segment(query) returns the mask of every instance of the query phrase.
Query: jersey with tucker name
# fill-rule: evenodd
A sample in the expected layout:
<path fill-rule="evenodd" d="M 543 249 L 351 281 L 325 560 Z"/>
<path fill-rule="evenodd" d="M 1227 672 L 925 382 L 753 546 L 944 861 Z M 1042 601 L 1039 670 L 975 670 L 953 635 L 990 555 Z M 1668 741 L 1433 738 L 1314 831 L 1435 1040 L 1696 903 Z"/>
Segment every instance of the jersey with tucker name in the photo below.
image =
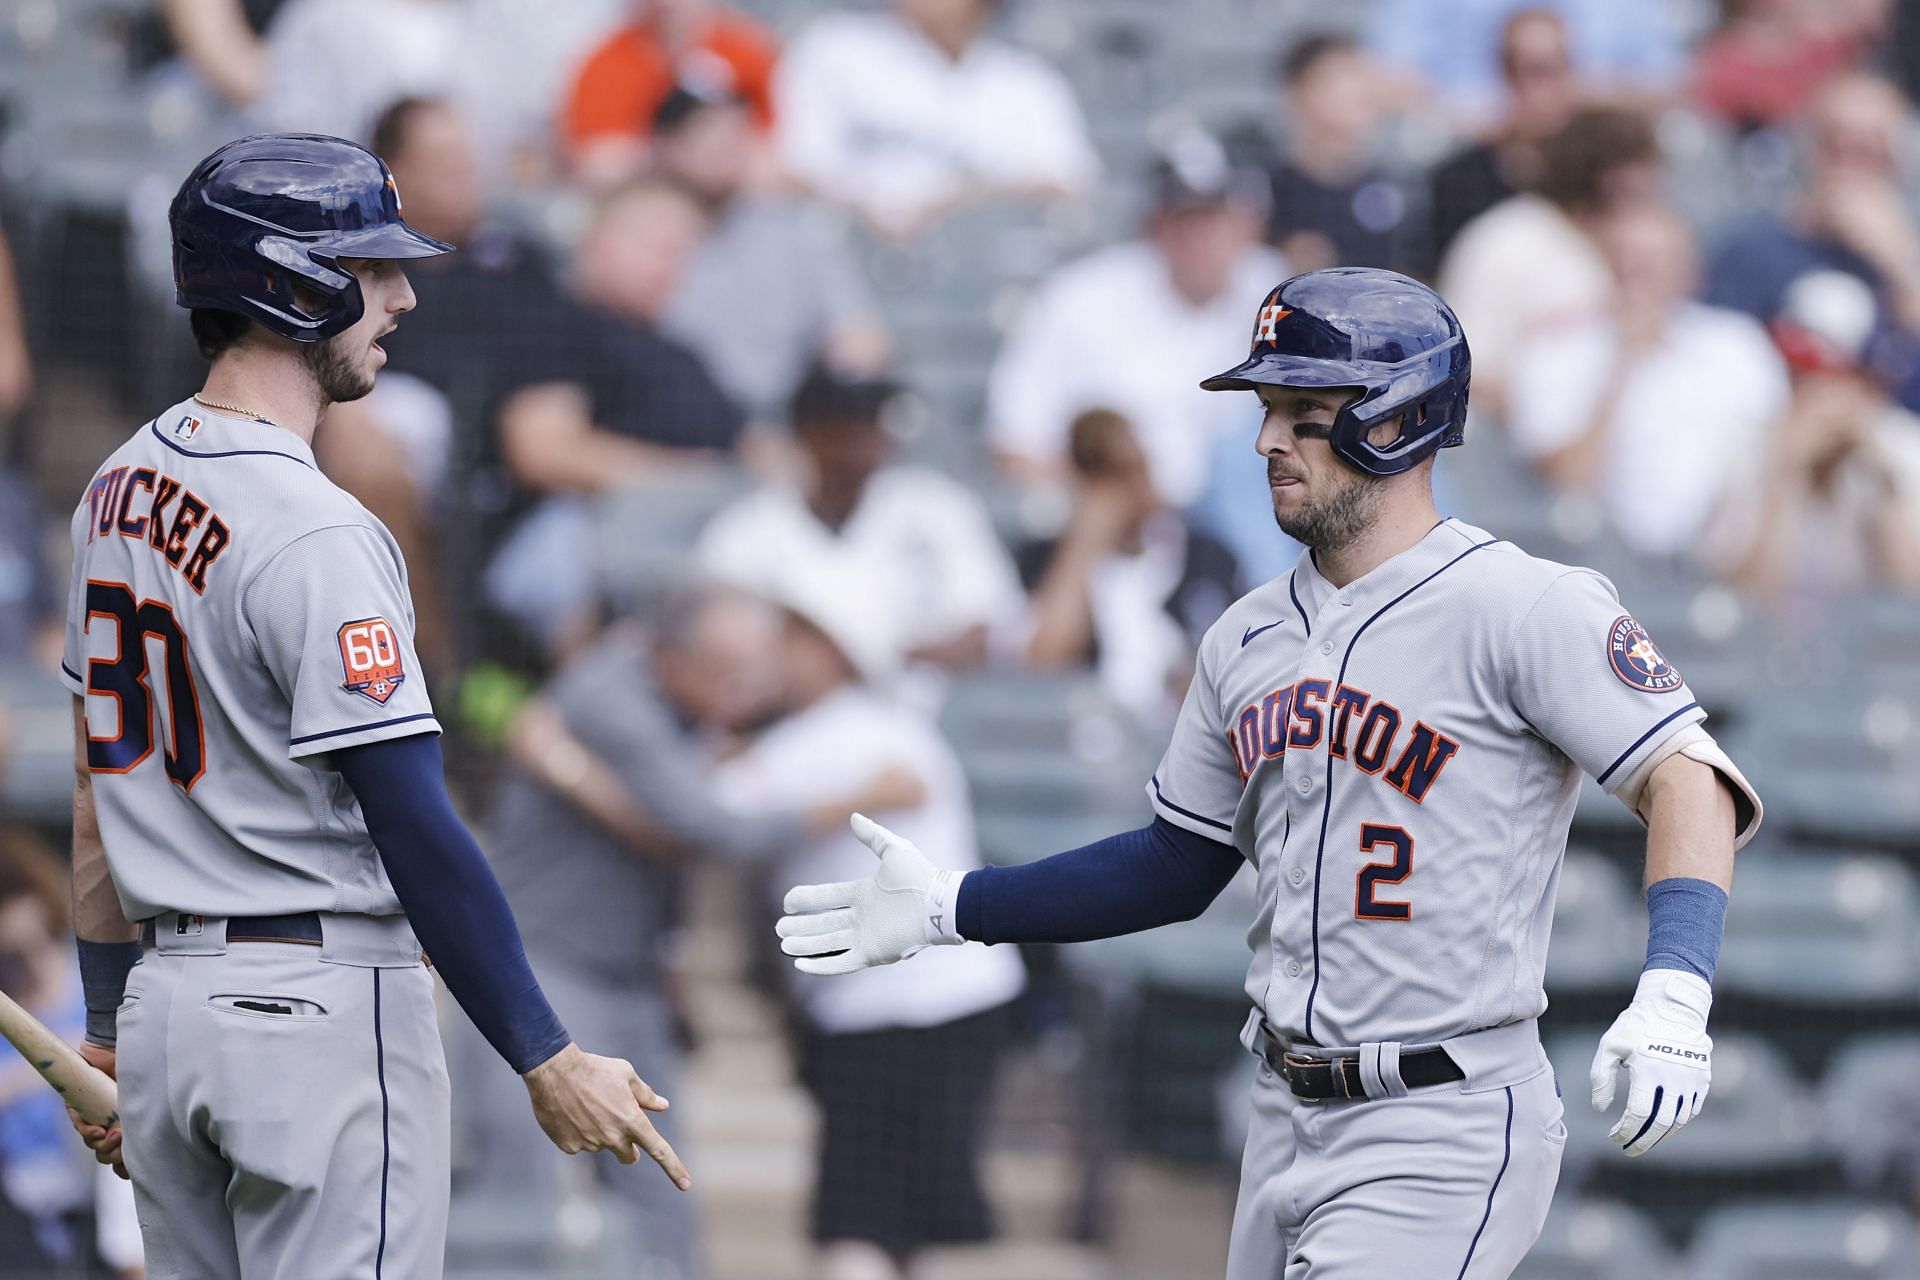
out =
<path fill-rule="evenodd" d="M 327 751 L 437 729 L 412 643 L 413 612 L 403 561 L 389 533 L 362 505 L 319 473 L 307 443 L 271 423 L 215 411 L 189 399 L 142 427 L 97 471 L 72 519 L 73 567 L 62 678 L 85 702 L 87 764 L 108 864 L 129 919 L 168 910 L 222 916 L 328 911 L 391 914 L 399 907 L 350 790 L 327 763 Z"/>
<path fill-rule="evenodd" d="M 1670 738 L 1706 717 L 1684 683 L 1599 574 L 1535 558 L 1479 529 L 1447 519 L 1416 545 L 1339 590 L 1319 575 L 1308 553 L 1293 570 L 1236 602 L 1206 635 L 1172 740 L 1148 787 L 1156 811 L 1171 823 L 1235 846 L 1257 867 L 1258 911 L 1247 991 L 1280 1036 L 1338 1048 L 1385 1040 L 1419 1045 L 1539 1015 L 1547 1006 L 1542 981 L 1558 873 L 1583 769 L 1612 793 Z"/>

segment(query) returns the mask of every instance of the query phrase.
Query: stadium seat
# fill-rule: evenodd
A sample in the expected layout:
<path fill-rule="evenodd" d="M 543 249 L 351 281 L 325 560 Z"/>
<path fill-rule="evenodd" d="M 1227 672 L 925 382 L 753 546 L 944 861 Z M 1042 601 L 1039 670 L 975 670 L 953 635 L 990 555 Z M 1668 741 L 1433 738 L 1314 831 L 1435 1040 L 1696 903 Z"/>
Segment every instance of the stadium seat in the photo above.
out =
<path fill-rule="evenodd" d="M 1631 1207 L 1617 1202 L 1581 1199 L 1564 1195 L 1557 1197 L 1538 1240 L 1513 1276 L 1515 1280 L 1674 1280 L 1677 1268 L 1674 1254 L 1651 1221 Z"/>
<path fill-rule="evenodd" d="M 1913 874 L 1895 860 L 1879 856 L 1782 852 L 1741 858 L 1716 984 L 1724 990 L 1822 1000 L 1826 1002 L 1908 1000 L 1920 993 L 1920 977 L 1916 977 L 1916 929 L 1920 927 L 1920 893 Z"/>
<path fill-rule="evenodd" d="M 1771 699 L 1762 710 L 1767 732 L 1758 740 L 1766 754 L 1754 763 L 1767 788 L 1763 796 L 1777 822 L 1792 834 L 1816 842 L 1866 846 L 1914 854 L 1914 832 L 1920 829 L 1920 789 L 1912 785 L 1912 755 L 1920 743 L 1920 692 L 1875 686 L 1861 673 L 1838 687 Z M 1845 664 L 1845 654 L 1835 654 L 1830 665 Z"/>
<path fill-rule="evenodd" d="M 1911 1280 L 1920 1274 L 1920 1248 L 1912 1215 L 1887 1205 L 1845 1200 L 1817 1201 L 1776 1200 L 1741 1204 L 1721 1209 L 1701 1224 L 1690 1254 L 1690 1280 Z"/>
<path fill-rule="evenodd" d="M 1818 1088 L 1824 1115 L 1823 1136 L 1838 1159 L 1850 1187 L 1861 1193 L 1898 1195 L 1910 1192 L 1920 1177 L 1920 1032 L 1895 1032 L 1863 1037 L 1848 1044 L 1835 1055 Z"/>

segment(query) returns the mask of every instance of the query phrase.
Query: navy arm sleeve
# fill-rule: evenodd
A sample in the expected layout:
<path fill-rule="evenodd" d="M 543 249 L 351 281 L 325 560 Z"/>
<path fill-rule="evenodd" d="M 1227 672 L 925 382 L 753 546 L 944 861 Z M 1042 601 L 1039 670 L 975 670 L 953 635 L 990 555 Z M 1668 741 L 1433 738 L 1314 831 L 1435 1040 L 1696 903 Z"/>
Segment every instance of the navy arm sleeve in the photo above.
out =
<path fill-rule="evenodd" d="M 1235 848 L 1192 833 L 1157 817 L 1152 824 L 1020 867 L 988 867 L 965 874 L 957 898 L 957 929 L 964 938 L 985 942 L 1076 942 L 1137 932 L 1198 917 L 1229 883 L 1244 861 Z"/>
<path fill-rule="evenodd" d="M 332 753 L 332 762 L 356 795 L 391 883 L 426 953 L 467 1016 L 515 1071 L 523 1074 L 563 1049 L 571 1040 L 541 990 L 528 962 L 510 907 L 487 860 L 454 810 L 446 789 L 438 735 L 421 734 L 345 748 Z"/>

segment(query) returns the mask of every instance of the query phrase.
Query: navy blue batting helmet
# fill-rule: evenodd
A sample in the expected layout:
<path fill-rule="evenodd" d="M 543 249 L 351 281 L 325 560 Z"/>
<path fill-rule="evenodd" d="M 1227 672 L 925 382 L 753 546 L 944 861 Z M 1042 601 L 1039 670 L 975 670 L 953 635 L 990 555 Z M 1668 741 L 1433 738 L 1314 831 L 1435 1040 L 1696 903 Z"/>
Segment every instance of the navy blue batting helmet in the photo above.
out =
<path fill-rule="evenodd" d="M 383 161 L 363 146 L 332 136 L 289 133 L 252 136 L 227 143 L 200 162 L 183 183 L 170 208 L 177 304 L 188 309 L 207 308 L 239 314 L 294 342 L 319 342 L 343 332 L 361 317 L 365 305 L 357 278 L 338 265 L 342 258 L 400 259 L 433 256 L 453 248 L 406 226 L 392 175 Z"/>
<path fill-rule="evenodd" d="M 1206 390 L 1250 390 L 1262 385 L 1357 389 L 1361 394 L 1338 412 L 1329 434 L 1333 451 L 1352 465 L 1377 477 L 1405 472 L 1440 448 L 1463 444 L 1471 363 L 1467 342 L 1456 315 L 1431 288 L 1398 273 L 1376 268 L 1340 267 L 1305 273 L 1284 281 L 1267 295 L 1257 312 L 1250 355 L 1244 362 L 1199 384 Z M 1383 445 L 1368 439 L 1373 427 L 1402 414 L 1400 435 Z"/>

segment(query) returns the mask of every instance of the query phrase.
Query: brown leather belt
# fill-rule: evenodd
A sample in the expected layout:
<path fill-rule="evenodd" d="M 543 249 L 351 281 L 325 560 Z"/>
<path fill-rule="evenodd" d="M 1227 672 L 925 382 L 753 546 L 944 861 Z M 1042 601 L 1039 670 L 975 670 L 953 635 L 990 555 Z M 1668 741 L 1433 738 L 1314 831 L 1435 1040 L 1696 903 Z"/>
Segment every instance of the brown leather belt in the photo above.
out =
<path fill-rule="evenodd" d="M 1293 1095 L 1304 1101 L 1364 1100 L 1367 1096 L 1362 1079 L 1360 1057 L 1353 1055 L 1320 1057 L 1287 1049 L 1273 1032 L 1262 1025 L 1263 1056 L 1288 1085 Z M 1398 1061 L 1399 1077 L 1409 1089 L 1464 1080 L 1466 1074 L 1443 1048 L 1435 1047 L 1400 1054 Z"/>

